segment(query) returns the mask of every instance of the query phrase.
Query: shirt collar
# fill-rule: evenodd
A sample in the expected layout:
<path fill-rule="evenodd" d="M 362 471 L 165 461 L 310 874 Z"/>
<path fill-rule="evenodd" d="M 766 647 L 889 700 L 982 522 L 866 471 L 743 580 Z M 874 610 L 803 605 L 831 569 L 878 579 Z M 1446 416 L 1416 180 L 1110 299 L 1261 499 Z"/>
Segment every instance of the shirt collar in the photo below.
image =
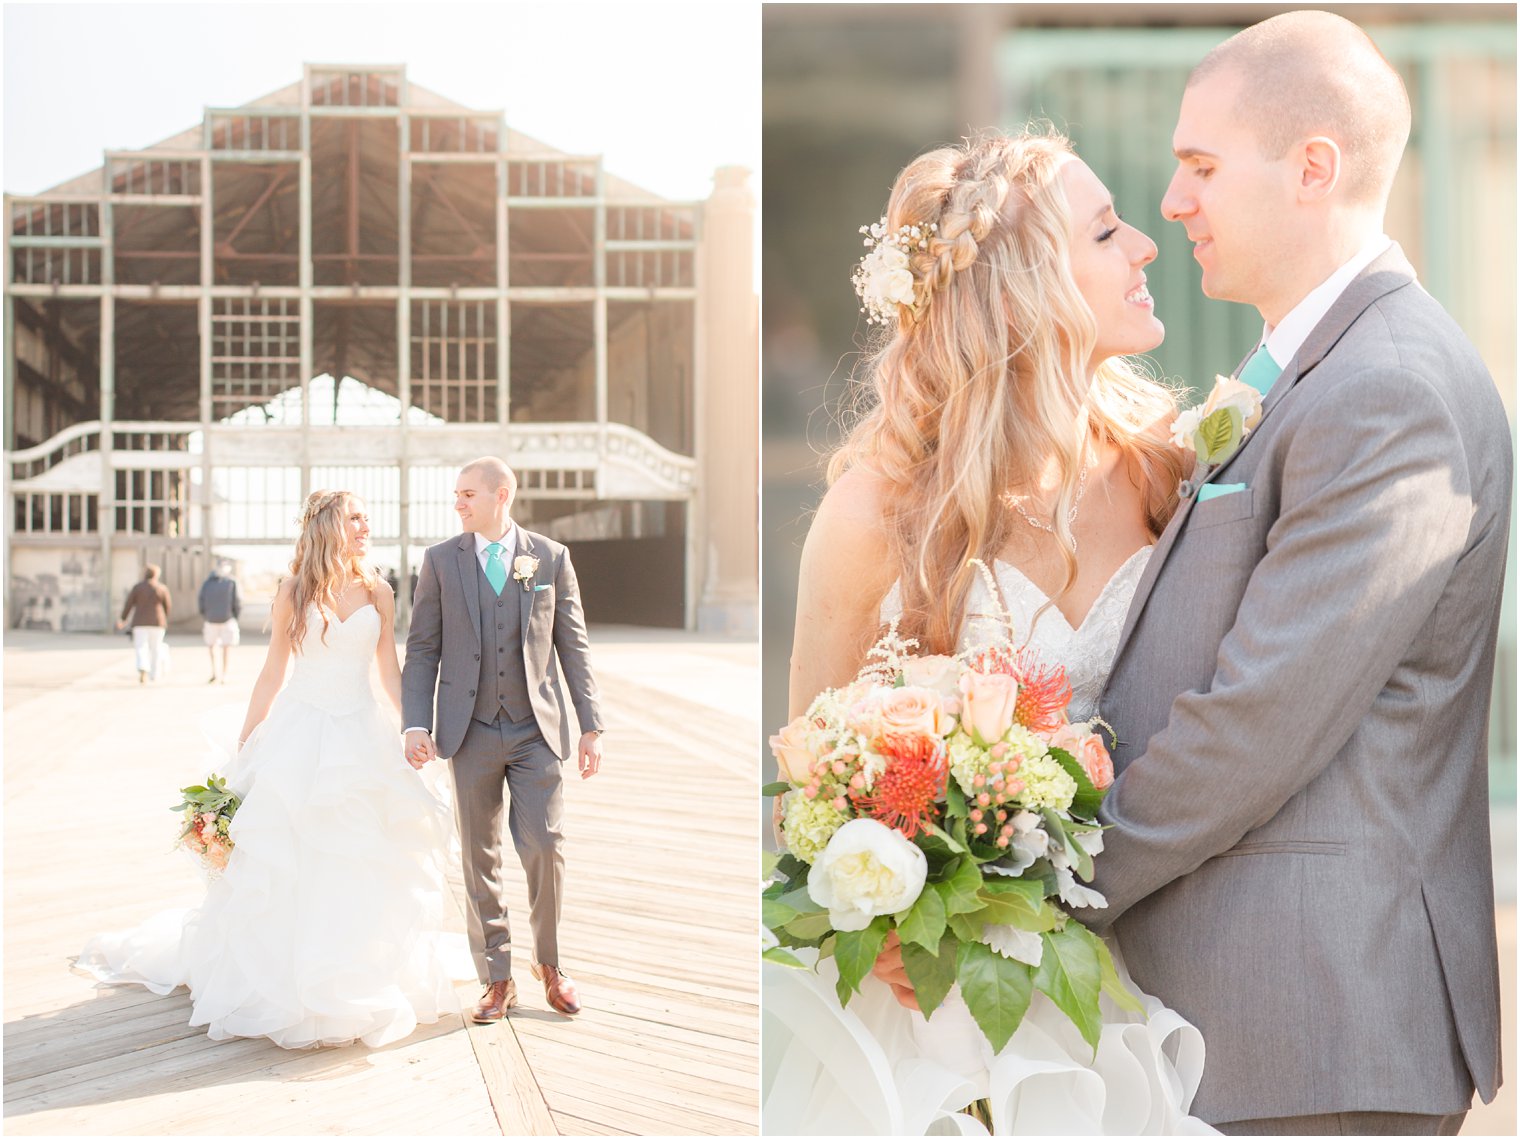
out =
<path fill-rule="evenodd" d="M 1274 328 L 1264 325 L 1262 339 L 1273 359 L 1280 366 L 1285 367 L 1346 288 L 1370 263 L 1392 246 L 1393 242 L 1386 234 L 1379 234 L 1301 300 Z"/>
<path fill-rule="evenodd" d="M 508 528 L 500 540 L 503 549 L 502 556 L 504 562 L 509 562 L 514 558 L 517 545 L 516 530 L 516 523 L 509 520 Z M 476 555 L 481 558 L 485 557 L 487 548 L 491 543 L 491 539 L 476 531 L 473 536 L 475 540 Z"/>

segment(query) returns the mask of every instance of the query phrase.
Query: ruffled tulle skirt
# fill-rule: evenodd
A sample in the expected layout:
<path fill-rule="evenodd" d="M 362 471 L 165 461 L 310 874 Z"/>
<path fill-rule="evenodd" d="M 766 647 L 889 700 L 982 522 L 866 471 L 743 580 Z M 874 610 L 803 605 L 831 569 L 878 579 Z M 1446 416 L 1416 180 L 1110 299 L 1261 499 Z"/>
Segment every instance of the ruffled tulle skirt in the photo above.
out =
<path fill-rule="evenodd" d="M 1127 1013 L 1102 997 L 1104 1022 L 1096 1055 L 1071 1022 L 1043 994 L 1036 991 L 1022 1024 L 1000 1053 L 993 1051 L 954 988 L 930 1019 L 898 1005 L 887 986 L 868 977 L 847 1008 L 841 1008 L 835 992 L 837 968 L 829 959 L 806 971 L 765 962 L 763 969 L 762 1128 L 764 1134 L 987 1135 L 989 1129 L 965 1110 L 977 1100 L 989 1100 L 993 1135 L 1189 1135 L 1218 1133 L 1187 1112 L 1202 1073 L 1205 1046 L 1197 1029 L 1153 998 L 1142 997 L 1145 1015 Z M 816 953 L 796 951 L 811 963 Z"/>
<path fill-rule="evenodd" d="M 192 1026 L 206 1025 L 211 1039 L 263 1036 L 288 1049 L 361 1041 L 374 1047 L 390 1043 L 458 1008 L 452 980 L 475 975 L 462 934 L 443 933 L 444 866 L 450 852 L 451 812 L 446 800 L 403 761 L 397 728 L 371 699 L 341 712 L 299 701 L 287 689 L 231 766 L 228 783 L 244 797 L 230 831 L 236 847 L 223 874 L 211 880 L 201 906 L 161 913 L 135 929 L 94 937 L 80 955 L 78 966 L 107 983 L 136 983 L 162 994 L 187 984 L 193 1001 Z"/>

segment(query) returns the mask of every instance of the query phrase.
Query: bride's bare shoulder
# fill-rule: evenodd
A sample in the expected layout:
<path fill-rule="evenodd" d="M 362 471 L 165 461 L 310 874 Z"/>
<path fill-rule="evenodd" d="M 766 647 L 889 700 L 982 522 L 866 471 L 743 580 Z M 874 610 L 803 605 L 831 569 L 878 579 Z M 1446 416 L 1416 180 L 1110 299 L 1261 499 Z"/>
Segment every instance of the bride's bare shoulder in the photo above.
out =
<path fill-rule="evenodd" d="M 879 600 L 893 577 L 885 517 L 890 485 L 880 474 L 860 465 L 845 472 L 826 492 L 813 519 L 803 549 L 804 586 L 827 587 L 829 582 L 848 592 Z"/>
<path fill-rule="evenodd" d="M 884 547 L 886 543 L 884 520 L 890 485 L 882 475 L 863 465 L 856 465 L 848 470 L 828 489 L 819 505 L 810 533 L 822 528 L 830 538 L 839 540 L 876 542 Z"/>

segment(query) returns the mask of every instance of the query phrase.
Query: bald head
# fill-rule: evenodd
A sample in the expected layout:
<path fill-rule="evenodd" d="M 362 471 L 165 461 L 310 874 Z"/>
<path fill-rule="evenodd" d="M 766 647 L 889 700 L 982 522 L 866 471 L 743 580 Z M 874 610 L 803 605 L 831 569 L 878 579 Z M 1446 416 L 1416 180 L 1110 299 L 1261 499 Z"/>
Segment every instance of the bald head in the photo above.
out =
<path fill-rule="evenodd" d="M 1331 138 L 1342 152 L 1342 190 L 1353 202 L 1385 203 L 1410 132 L 1410 104 L 1400 77 L 1361 28 L 1340 16 L 1318 11 L 1297 11 L 1278 15 L 1241 31 L 1212 50 L 1189 75 L 1188 87 L 1213 78 L 1237 80 L 1234 110 L 1240 121 L 1251 126 L 1267 158 L 1278 159 L 1297 143 L 1315 135 Z"/>
<path fill-rule="evenodd" d="M 502 460 L 493 456 L 486 456 L 469 462 L 461 470 L 460 475 L 472 474 L 480 476 L 486 489 L 494 492 L 502 487 L 506 487 L 510 491 L 509 498 L 515 497 L 517 481 L 513 472 Z"/>

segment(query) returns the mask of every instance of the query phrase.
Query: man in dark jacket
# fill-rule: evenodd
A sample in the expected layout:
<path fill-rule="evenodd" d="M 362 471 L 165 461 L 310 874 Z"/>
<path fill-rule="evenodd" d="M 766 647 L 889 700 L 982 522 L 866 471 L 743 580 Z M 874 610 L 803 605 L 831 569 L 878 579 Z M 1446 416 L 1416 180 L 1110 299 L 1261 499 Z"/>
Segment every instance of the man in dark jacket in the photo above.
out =
<path fill-rule="evenodd" d="M 203 619 L 203 637 L 211 658 L 211 675 L 208 683 L 226 683 L 231 648 L 240 642 L 240 628 L 238 623 L 241 607 L 240 593 L 236 580 L 232 577 L 230 562 L 219 561 L 201 587 L 198 596 L 198 610 Z M 221 671 L 217 669 L 217 647 L 221 647 Z"/>

